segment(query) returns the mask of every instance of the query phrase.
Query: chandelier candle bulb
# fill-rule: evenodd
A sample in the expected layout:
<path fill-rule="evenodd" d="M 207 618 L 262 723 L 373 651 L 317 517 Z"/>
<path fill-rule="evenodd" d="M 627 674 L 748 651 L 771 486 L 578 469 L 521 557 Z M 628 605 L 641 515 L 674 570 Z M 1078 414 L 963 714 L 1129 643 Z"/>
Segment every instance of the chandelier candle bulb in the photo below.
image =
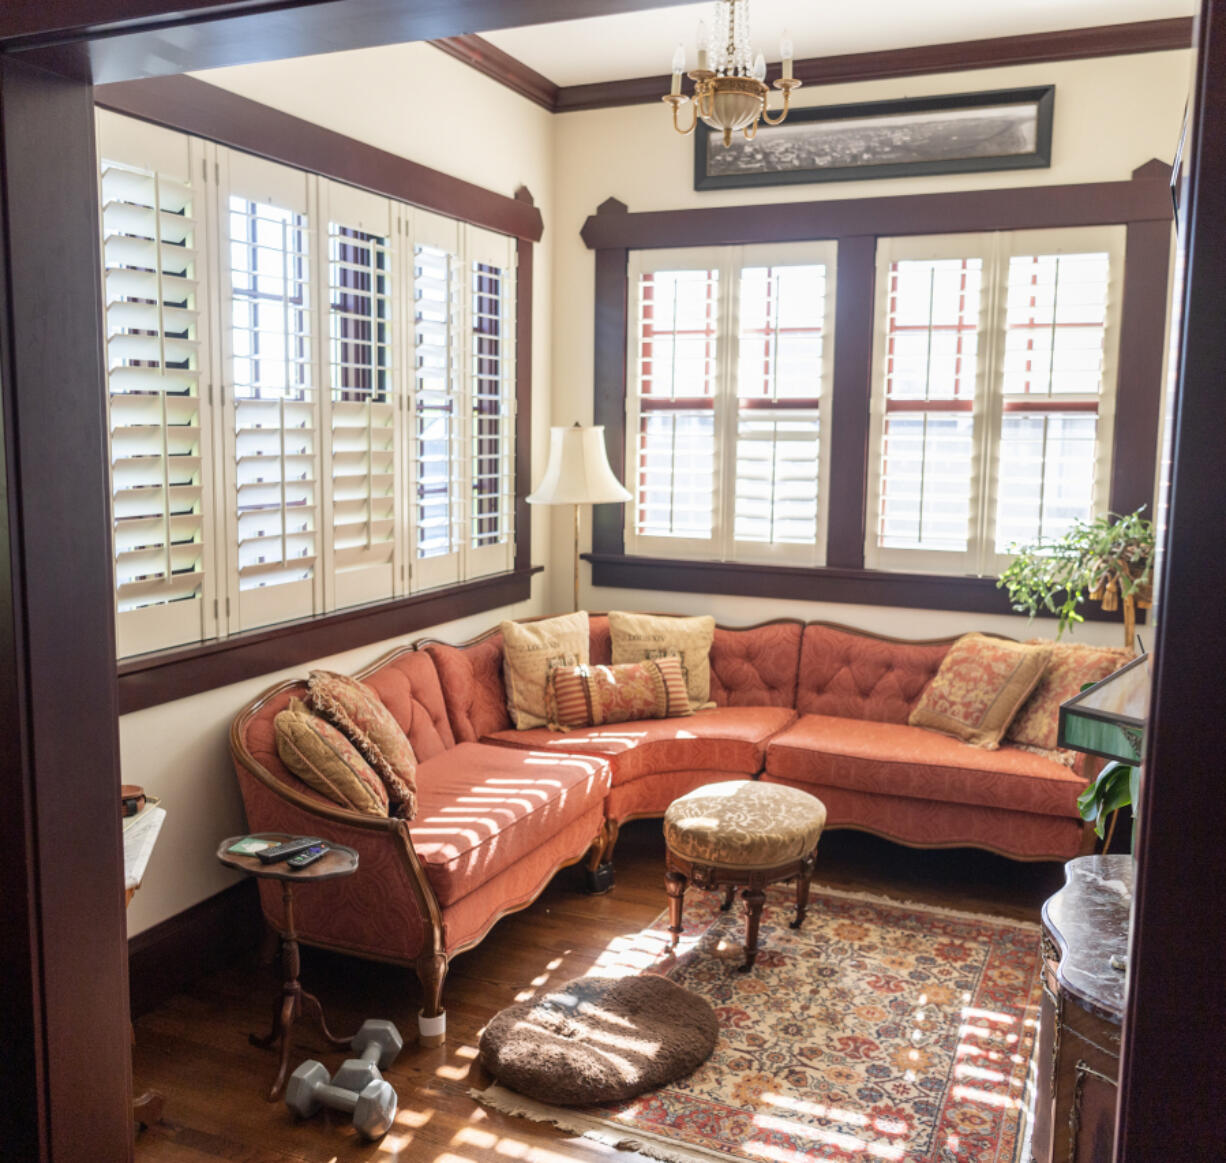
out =
<path fill-rule="evenodd" d="M 672 61 L 672 72 L 671 95 L 676 95 L 680 94 L 681 77 L 685 67 L 686 54 L 683 44 L 678 44 L 675 50 Z"/>
<path fill-rule="evenodd" d="M 700 20 L 697 25 L 696 34 L 697 58 L 697 71 L 706 71 L 708 67 L 708 41 L 705 23 Z"/>
<path fill-rule="evenodd" d="M 794 53 L 793 42 L 789 31 L 785 31 L 781 37 L 780 46 L 780 52 L 782 63 L 782 79 L 789 80 L 793 78 L 793 61 Z"/>
<path fill-rule="evenodd" d="M 764 81 L 766 74 L 766 64 L 764 55 L 760 51 L 755 58 L 752 70 L 752 76 L 759 81 Z"/>

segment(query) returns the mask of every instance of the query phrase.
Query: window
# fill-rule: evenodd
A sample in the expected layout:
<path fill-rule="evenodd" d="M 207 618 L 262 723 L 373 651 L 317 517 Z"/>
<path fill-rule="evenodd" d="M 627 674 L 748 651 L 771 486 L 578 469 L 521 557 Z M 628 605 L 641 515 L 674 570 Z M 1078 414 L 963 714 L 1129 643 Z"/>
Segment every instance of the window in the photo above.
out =
<path fill-rule="evenodd" d="M 824 557 L 826 445 L 828 439 L 834 302 L 835 244 L 811 243 L 785 246 L 637 252 L 632 255 L 627 447 L 633 502 L 627 505 L 627 547 L 633 553 L 710 559 L 820 564 Z"/>
<path fill-rule="evenodd" d="M 1076 518 L 1089 518 L 1104 506 L 1109 469 L 1123 248 L 1122 227 L 879 240 L 878 293 L 867 558 L 870 567 L 940 573 L 995 574 L 1004 566 L 1012 543 L 1059 536 Z"/>
<path fill-rule="evenodd" d="M 119 650 L 121 657 L 212 638 L 507 571 L 514 562 L 515 368 L 515 241 L 294 169 L 103 112 L 99 118 Z"/>

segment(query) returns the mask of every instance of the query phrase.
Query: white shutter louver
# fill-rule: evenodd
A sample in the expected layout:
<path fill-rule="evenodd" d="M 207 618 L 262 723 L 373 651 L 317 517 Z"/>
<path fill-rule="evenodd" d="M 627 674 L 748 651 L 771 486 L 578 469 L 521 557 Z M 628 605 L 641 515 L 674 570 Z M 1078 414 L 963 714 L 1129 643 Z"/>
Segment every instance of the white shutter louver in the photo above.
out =
<path fill-rule="evenodd" d="M 428 589 L 460 581 L 465 533 L 464 500 L 464 426 L 460 344 L 463 274 L 456 224 L 418 214 L 415 218 L 416 232 L 413 263 L 414 374 L 413 411 L 411 415 L 412 483 L 411 507 L 414 589 Z"/>
<path fill-rule="evenodd" d="M 272 200 L 281 186 L 295 186 L 294 172 L 269 166 L 269 173 L 254 159 L 230 155 L 231 179 L 227 207 L 229 250 L 228 274 L 229 340 L 233 411 L 232 498 L 236 548 L 237 618 L 230 628 L 240 630 L 315 613 L 319 607 L 316 577 L 319 552 L 318 438 L 319 406 L 311 343 L 311 261 L 304 175 L 297 175 L 303 197 Z M 265 189 L 260 179 L 270 180 L 275 193 L 262 199 L 246 193 Z"/>
<path fill-rule="evenodd" d="M 515 348 L 514 245 L 507 237 L 471 228 L 466 229 L 468 255 L 470 360 L 469 369 L 469 461 L 471 474 L 465 576 L 471 578 L 510 569 L 514 559 L 514 490 Z"/>
<path fill-rule="evenodd" d="M 393 282 L 391 236 L 331 220 L 328 225 L 329 444 L 332 571 L 330 609 L 394 597 L 396 586 L 397 475 L 397 408 L 393 359 Z M 331 194 L 330 216 L 336 215 L 349 192 L 342 189 Z M 374 219 L 388 220 L 388 206 L 383 199 L 372 199 Z"/>
<path fill-rule="evenodd" d="M 102 250 L 106 326 L 118 652 L 121 657 L 203 640 L 215 632 L 209 579 L 209 501 L 202 464 L 208 449 L 208 413 L 201 393 L 202 359 L 204 201 L 190 178 L 192 154 L 187 138 L 144 126 L 136 130 L 117 119 L 100 117 Z"/>

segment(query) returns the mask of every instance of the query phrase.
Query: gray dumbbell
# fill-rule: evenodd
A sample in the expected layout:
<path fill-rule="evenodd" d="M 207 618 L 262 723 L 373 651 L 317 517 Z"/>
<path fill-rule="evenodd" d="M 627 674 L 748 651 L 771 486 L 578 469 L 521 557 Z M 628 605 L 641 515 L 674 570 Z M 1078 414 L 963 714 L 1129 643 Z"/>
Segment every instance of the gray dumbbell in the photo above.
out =
<path fill-rule="evenodd" d="M 390 1084 L 382 1080 L 373 1081 L 359 1093 L 330 1085 L 327 1069 L 318 1061 L 306 1060 L 292 1073 L 287 1087 L 285 1101 L 290 1110 L 299 1118 L 308 1118 L 317 1113 L 322 1106 L 352 1114 L 352 1121 L 356 1130 L 368 1139 L 377 1139 L 386 1133 L 393 1124 L 398 1104 L 397 1094 Z"/>
<path fill-rule="evenodd" d="M 332 1079 L 333 1086 L 361 1093 L 371 1082 L 383 1079 L 381 1070 L 388 1068 L 394 1061 L 403 1047 L 403 1040 L 394 1024 L 386 1020 L 367 1020 L 351 1041 L 351 1046 L 360 1056 L 345 1060 Z"/>

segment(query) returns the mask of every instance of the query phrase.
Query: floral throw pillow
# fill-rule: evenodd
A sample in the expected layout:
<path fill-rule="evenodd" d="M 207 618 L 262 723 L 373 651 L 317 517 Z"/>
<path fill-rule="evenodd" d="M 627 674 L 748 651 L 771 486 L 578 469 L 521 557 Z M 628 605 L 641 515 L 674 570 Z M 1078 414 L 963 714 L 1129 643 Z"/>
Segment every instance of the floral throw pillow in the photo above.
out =
<path fill-rule="evenodd" d="M 547 701 L 551 729 L 560 730 L 638 720 L 691 715 L 692 711 L 680 660 L 674 656 L 614 665 L 564 666 L 552 668 L 548 678 Z"/>
<path fill-rule="evenodd" d="M 315 715 L 299 699 L 292 699 L 288 708 L 275 716 L 274 727 L 278 754 L 287 768 L 307 785 L 335 803 L 363 814 L 386 817 L 388 813 L 388 794 L 380 778 L 345 735 L 325 720 Z"/>
<path fill-rule="evenodd" d="M 1013 718 L 1038 683 L 1051 656 L 1051 646 L 1024 644 L 972 632 L 956 640 L 907 721 L 912 725 L 947 733 L 978 748 L 995 750 Z"/>
<path fill-rule="evenodd" d="M 1057 750 L 1059 706 L 1077 694 L 1085 684 L 1097 682 L 1111 674 L 1131 659 L 1131 653 L 1125 649 L 1056 642 L 1052 647 L 1051 658 L 1039 682 L 1006 731 L 1005 742 L 1051 752 Z M 1031 640 L 1031 645 L 1042 645 L 1044 640 Z M 1060 761 L 1069 762 L 1064 754 L 1059 754 Z"/>
<path fill-rule="evenodd" d="M 313 670 L 308 677 L 308 694 L 312 708 L 344 733 L 376 771 L 386 787 L 391 814 L 411 821 L 416 813 L 416 755 L 404 731 L 373 690 L 351 677 L 324 670 Z"/>

